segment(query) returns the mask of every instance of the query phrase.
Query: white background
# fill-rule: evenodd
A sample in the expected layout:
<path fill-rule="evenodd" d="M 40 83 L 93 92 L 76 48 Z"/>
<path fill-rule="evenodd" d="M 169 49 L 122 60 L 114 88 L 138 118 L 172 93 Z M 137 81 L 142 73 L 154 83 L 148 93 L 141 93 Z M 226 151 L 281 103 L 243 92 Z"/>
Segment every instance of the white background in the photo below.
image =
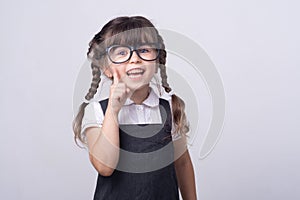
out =
<path fill-rule="evenodd" d="M 2 0 L 0 4 L 0 23 L 1 27 L 0 48 L 1 53 L 0 68 L 1 109 L 0 182 L 0 199 L 25 200 L 39 199 L 50 200 L 79 200 L 92 199 L 96 178 L 96 172 L 90 164 L 85 150 L 81 150 L 74 144 L 71 126 L 73 115 L 72 99 L 75 82 L 85 58 L 89 41 L 107 21 L 114 17 L 122 15 L 142 15 L 148 17 L 159 28 L 171 29 L 187 36 L 202 46 L 215 64 L 223 80 L 226 96 L 226 119 L 222 135 L 213 152 L 203 160 L 197 159 L 197 153 L 192 153 L 197 179 L 197 191 L 199 199 L 212 200 L 251 200 L 256 199 L 263 200 L 300 199 L 300 170 L 299 141 L 300 98 L 299 89 L 300 80 L 299 3 L 295 0 L 254 0 L 242 1 L 236 0 L 186 1 L 179 3 L 172 1 L 109 1 L 49 0 L 7 1 Z"/>

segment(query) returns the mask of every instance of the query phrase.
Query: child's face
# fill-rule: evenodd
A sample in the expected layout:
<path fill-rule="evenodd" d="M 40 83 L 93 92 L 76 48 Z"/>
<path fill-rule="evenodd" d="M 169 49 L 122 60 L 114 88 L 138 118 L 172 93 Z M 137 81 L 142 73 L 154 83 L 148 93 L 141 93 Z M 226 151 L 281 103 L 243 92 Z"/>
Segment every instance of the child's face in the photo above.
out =
<path fill-rule="evenodd" d="M 132 55 L 128 61 L 118 64 L 114 63 L 110 61 L 109 64 L 108 68 L 104 71 L 105 75 L 109 77 L 109 78 L 113 78 L 113 74 L 116 73 L 119 77 L 119 81 L 124 82 L 130 90 L 134 91 L 144 86 L 149 84 L 155 73 L 157 73 L 157 66 L 158 68 L 157 60 L 150 61 L 146 61 L 142 59 L 138 56 L 136 51 L 132 51 Z"/>

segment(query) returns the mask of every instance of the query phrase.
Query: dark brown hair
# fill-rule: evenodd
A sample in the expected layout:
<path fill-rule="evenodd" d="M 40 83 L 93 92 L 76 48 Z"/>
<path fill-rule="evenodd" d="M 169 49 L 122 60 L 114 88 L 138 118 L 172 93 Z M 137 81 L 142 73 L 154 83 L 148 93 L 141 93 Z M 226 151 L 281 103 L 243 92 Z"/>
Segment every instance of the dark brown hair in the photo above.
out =
<path fill-rule="evenodd" d="M 140 16 L 125 16 L 113 19 L 103 26 L 100 32 L 96 34 L 89 44 L 89 48 L 87 54 L 88 57 L 91 61 L 92 74 L 93 76 L 91 85 L 88 92 L 85 97 L 86 101 L 92 99 L 96 93 L 101 79 L 100 80 L 101 71 L 106 70 L 102 67 L 106 66 L 107 59 L 105 55 L 105 49 L 110 45 L 118 43 L 119 44 L 123 44 L 121 43 L 132 45 L 142 42 L 153 42 L 158 43 L 160 48 L 158 60 L 162 84 L 166 92 L 170 93 L 171 89 L 167 81 L 166 66 L 165 67 L 167 53 L 166 52 L 164 43 L 162 38 L 152 23 L 144 17 Z M 186 108 L 183 100 L 174 94 L 172 96 L 172 105 L 173 119 L 175 126 L 175 132 L 182 134 L 186 134 L 189 130 L 184 109 Z M 88 103 L 82 103 L 79 108 L 79 111 L 73 122 L 73 129 L 75 136 L 75 142 L 78 140 L 85 144 L 85 140 L 82 135 L 81 132 L 82 119 L 84 115 L 84 110 Z M 131 34 L 121 34 L 129 30 Z"/>

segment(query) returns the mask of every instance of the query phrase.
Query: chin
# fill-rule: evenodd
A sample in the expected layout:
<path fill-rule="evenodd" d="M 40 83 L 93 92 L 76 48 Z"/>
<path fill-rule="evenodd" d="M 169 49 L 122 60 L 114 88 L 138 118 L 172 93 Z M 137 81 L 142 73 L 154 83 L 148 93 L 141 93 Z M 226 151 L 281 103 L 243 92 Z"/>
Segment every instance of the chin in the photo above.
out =
<path fill-rule="evenodd" d="M 148 87 L 149 86 L 149 82 L 141 82 L 137 83 L 128 83 L 127 86 L 129 89 L 133 91 L 141 89 L 145 87 Z"/>

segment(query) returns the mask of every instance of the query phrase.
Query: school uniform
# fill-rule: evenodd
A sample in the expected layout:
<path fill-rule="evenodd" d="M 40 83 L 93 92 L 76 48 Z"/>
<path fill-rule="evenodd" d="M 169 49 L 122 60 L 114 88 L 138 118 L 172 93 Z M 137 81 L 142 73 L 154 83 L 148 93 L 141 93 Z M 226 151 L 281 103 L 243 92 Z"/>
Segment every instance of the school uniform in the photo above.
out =
<path fill-rule="evenodd" d="M 105 177 L 99 174 L 94 196 L 94 200 L 128 200 L 175 200 L 179 199 L 178 185 L 175 170 L 173 140 L 179 139 L 180 135 L 173 134 L 174 127 L 172 122 L 171 101 L 171 95 L 165 93 L 160 96 L 151 89 L 148 97 L 141 105 L 137 105 L 128 98 L 118 114 L 119 123 L 120 145 L 120 155 L 118 165 L 111 176 Z M 82 131 L 89 127 L 101 127 L 108 102 L 108 98 L 97 102 L 92 102 L 86 107 L 82 125 Z"/>

